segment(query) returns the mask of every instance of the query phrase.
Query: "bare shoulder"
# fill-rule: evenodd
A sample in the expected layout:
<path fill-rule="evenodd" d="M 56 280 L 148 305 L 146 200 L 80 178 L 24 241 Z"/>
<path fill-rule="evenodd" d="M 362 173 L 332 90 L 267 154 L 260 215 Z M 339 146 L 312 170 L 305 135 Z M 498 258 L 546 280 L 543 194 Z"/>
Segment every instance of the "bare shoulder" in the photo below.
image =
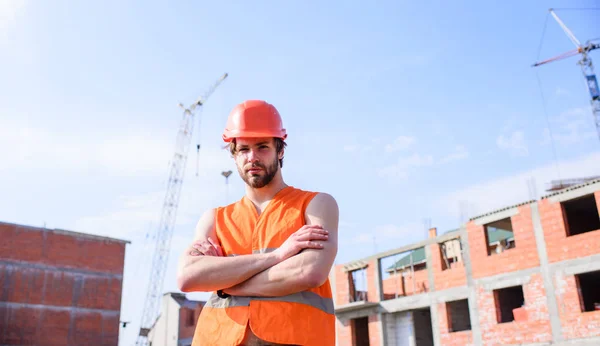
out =
<path fill-rule="evenodd" d="M 338 209 L 337 202 L 333 196 L 327 193 L 319 192 L 315 196 L 311 201 L 308 206 L 309 209 L 317 210 L 320 209 L 325 209 L 330 212 Z"/>
<path fill-rule="evenodd" d="M 216 233 L 215 228 L 215 217 L 216 209 L 209 209 L 203 213 L 199 219 L 196 225 L 195 231 L 194 240 L 204 240 L 209 237 L 214 237 Z"/>
<path fill-rule="evenodd" d="M 337 226 L 339 215 L 339 208 L 337 202 L 333 196 L 327 193 L 320 192 L 311 200 L 307 207 L 306 212 L 306 216 L 309 222 L 313 221 L 317 221 L 317 223 L 323 222 L 323 221 L 331 225 L 335 225 L 335 229 Z"/>

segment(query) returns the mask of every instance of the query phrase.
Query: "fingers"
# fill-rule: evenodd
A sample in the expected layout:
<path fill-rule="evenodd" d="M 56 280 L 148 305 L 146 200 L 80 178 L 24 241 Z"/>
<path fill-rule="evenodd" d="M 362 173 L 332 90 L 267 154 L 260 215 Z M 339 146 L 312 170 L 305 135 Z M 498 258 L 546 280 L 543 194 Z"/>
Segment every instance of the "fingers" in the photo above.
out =
<path fill-rule="evenodd" d="M 208 240 L 210 243 L 214 248 L 216 252 L 217 256 L 223 256 L 223 252 L 221 247 L 218 243 L 218 242 L 213 241 L 211 237 L 208 237 Z"/>
<path fill-rule="evenodd" d="M 300 243 L 303 247 L 304 248 L 317 249 L 321 249 L 325 246 L 320 242 L 310 241 L 306 241 L 301 243 Z"/>
<path fill-rule="evenodd" d="M 323 229 L 322 227 L 314 228 L 310 227 L 312 228 L 302 228 L 298 231 L 294 233 L 294 236 L 298 236 L 296 237 L 303 236 L 309 234 L 328 234 L 328 231 Z"/>
<path fill-rule="evenodd" d="M 299 241 L 321 240 L 327 240 L 329 232 L 327 230 L 321 229 L 313 229 L 302 233 L 300 233 L 296 236 Z"/>
<path fill-rule="evenodd" d="M 219 256 L 220 252 L 222 256 L 222 250 L 217 250 L 213 245 L 213 244 L 208 241 L 205 241 L 207 240 L 195 243 L 192 245 L 193 249 L 190 253 L 190 255 L 197 256 L 197 255 L 212 256 Z M 194 250 L 198 252 L 200 253 L 195 255 Z"/>
<path fill-rule="evenodd" d="M 301 227 L 299 231 L 305 230 L 318 229 L 322 229 L 324 228 L 320 225 L 303 225 L 305 226 Z"/>

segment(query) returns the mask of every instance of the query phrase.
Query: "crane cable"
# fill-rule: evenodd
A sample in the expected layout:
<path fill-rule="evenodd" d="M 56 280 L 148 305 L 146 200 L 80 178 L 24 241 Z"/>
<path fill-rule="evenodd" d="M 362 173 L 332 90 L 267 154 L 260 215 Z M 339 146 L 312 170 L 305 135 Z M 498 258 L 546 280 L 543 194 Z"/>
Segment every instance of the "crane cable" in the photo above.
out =
<path fill-rule="evenodd" d="M 544 93 L 540 77 L 537 69 L 535 69 L 536 77 L 538 84 L 542 101 L 542 105 L 550 139 L 556 172 L 559 180 L 561 180 L 561 175 L 558 163 L 558 157 L 554 138 L 548 114 L 547 107 L 547 102 Z M 542 34 L 538 48 L 538 51 L 536 61 L 539 61 L 547 26 L 549 15 L 550 17 L 550 12 L 548 12 L 545 18 Z"/>
<path fill-rule="evenodd" d="M 201 118 L 203 113 L 204 107 L 200 110 L 200 111 L 196 113 L 198 123 L 196 133 L 197 137 L 196 152 L 196 170 L 195 174 L 197 178 L 199 174 L 199 158 L 201 146 Z"/>

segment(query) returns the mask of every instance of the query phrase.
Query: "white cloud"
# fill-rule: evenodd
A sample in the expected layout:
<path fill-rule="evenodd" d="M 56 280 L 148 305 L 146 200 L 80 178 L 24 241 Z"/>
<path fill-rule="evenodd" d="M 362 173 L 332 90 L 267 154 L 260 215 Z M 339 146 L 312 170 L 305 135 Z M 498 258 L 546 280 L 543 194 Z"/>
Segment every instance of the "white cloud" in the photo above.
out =
<path fill-rule="evenodd" d="M 434 160 L 432 155 L 426 155 L 414 154 L 410 156 L 405 158 L 400 159 L 399 163 L 406 166 L 413 167 L 417 167 L 430 166 L 434 164 Z"/>
<path fill-rule="evenodd" d="M 355 144 L 349 144 L 351 145 L 346 145 L 342 148 L 345 152 L 354 153 L 365 153 L 371 151 L 372 147 L 371 145 L 365 145 L 363 146 Z"/>
<path fill-rule="evenodd" d="M 0 156 L 3 162 L 0 168 L 0 172 L 4 170 L 9 172 L 42 169 L 73 173 L 83 173 L 89 170 L 101 170 L 110 175 L 125 176 L 137 176 L 141 174 L 164 174 L 167 169 L 174 147 L 175 136 L 169 141 L 163 133 L 117 132 L 111 134 L 87 133 L 60 133 L 20 124 L 4 123 L 0 130 Z"/>
<path fill-rule="evenodd" d="M 400 179 L 404 179 L 408 177 L 408 173 L 405 167 L 403 167 L 397 164 L 393 165 L 392 165 L 381 168 L 377 170 L 377 174 L 381 177 L 393 178 Z"/>
<path fill-rule="evenodd" d="M 557 144 L 564 145 L 569 145 L 596 138 L 597 136 L 591 109 L 588 107 L 578 107 L 567 110 L 561 113 L 557 116 L 550 118 L 552 130 L 552 137 Z M 542 144 L 549 144 L 551 138 L 549 128 L 544 128 Z"/>
<path fill-rule="evenodd" d="M 352 243 L 355 244 L 373 243 L 375 241 L 378 243 L 385 243 L 386 241 L 410 238 L 412 238 L 418 230 L 423 228 L 415 224 L 409 224 L 400 226 L 392 224 L 377 225 L 371 232 L 366 232 L 355 235 L 352 239 Z"/>
<path fill-rule="evenodd" d="M 524 133 L 521 131 L 513 131 L 509 136 L 499 135 L 496 142 L 498 147 L 502 150 L 506 150 L 515 156 L 527 156 L 529 153 L 527 145 L 526 145 Z"/>
<path fill-rule="evenodd" d="M 472 185 L 446 195 L 437 200 L 440 210 L 444 210 L 458 218 L 461 204 L 468 207 L 468 217 L 471 217 L 508 206 L 523 202 L 531 199 L 528 186 L 528 179 L 534 179 L 538 198 L 543 195 L 548 183 L 559 178 L 555 163 L 551 163 L 528 171 Z M 585 156 L 559 162 L 558 167 L 562 179 L 600 175 L 600 151 Z"/>
<path fill-rule="evenodd" d="M 463 145 L 457 145 L 455 148 L 454 152 L 451 153 L 444 157 L 440 160 L 440 163 L 443 164 L 468 158 L 469 154 L 469 153 Z"/>
<path fill-rule="evenodd" d="M 382 168 L 377 171 L 378 175 L 382 177 L 404 178 L 408 177 L 408 172 L 413 168 L 419 167 L 430 166 L 434 164 L 434 158 L 430 155 L 421 155 L 416 153 L 406 157 L 400 157 L 396 163 L 392 165 Z"/>
<path fill-rule="evenodd" d="M 401 227 L 396 225 L 390 224 L 385 224 L 387 225 L 382 225 L 375 228 L 374 232 L 377 237 L 379 237 L 388 239 L 393 238 L 402 238 L 409 234 L 415 231 L 409 226 L 405 226 Z"/>
<path fill-rule="evenodd" d="M 415 142 L 415 137 L 411 136 L 398 136 L 393 142 L 386 145 L 385 147 L 385 151 L 389 153 L 391 153 L 407 149 Z"/>
<path fill-rule="evenodd" d="M 414 153 L 409 156 L 400 157 L 396 163 L 384 167 L 377 170 L 377 174 L 381 177 L 388 177 L 400 179 L 403 179 L 408 177 L 411 170 L 422 167 L 430 167 L 435 165 L 444 164 L 468 158 L 469 153 L 463 145 L 457 145 L 452 153 L 449 154 L 440 159 L 436 160 L 432 155 L 425 155 Z"/>
<path fill-rule="evenodd" d="M 154 231 L 153 228 L 157 228 L 160 215 L 160 209 L 162 200 L 164 196 L 164 191 L 157 191 L 150 193 L 143 194 L 136 196 L 119 196 L 109 210 L 102 214 L 83 216 L 77 219 L 71 227 L 79 232 L 87 233 L 104 236 L 127 239 L 142 235 L 149 231 Z"/>

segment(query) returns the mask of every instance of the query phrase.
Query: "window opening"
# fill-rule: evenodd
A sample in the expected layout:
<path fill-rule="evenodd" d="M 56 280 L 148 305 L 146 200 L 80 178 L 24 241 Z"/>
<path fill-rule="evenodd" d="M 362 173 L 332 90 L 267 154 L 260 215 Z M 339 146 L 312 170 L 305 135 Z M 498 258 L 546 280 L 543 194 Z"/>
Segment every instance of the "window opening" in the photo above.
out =
<path fill-rule="evenodd" d="M 485 225 L 484 229 L 485 231 L 487 247 L 488 256 L 490 256 L 502 253 L 507 250 L 515 248 L 516 246 L 511 218 L 510 217 L 501 220 L 495 221 Z"/>
<path fill-rule="evenodd" d="M 578 291 L 580 299 L 581 308 L 581 312 L 600 311 L 600 271 L 595 271 L 576 275 L 578 287 Z"/>
<path fill-rule="evenodd" d="M 496 290 L 494 290 L 495 306 L 496 306 L 497 318 L 498 323 L 502 323 L 511 322 L 515 320 L 513 310 L 524 306 L 524 296 L 522 286 L 516 286 Z"/>
<path fill-rule="evenodd" d="M 583 197 L 567 201 L 561 203 L 566 227 L 567 236 L 571 236 L 594 231 L 600 229 L 600 219 L 594 194 L 590 194 Z"/>
<path fill-rule="evenodd" d="M 470 312 L 469 309 L 468 299 L 464 299 L 462 300 L 452 301 L 446 303 L 448 318 L 449 332 L 456 332 L 460 331 L 471 330 Z"/>

